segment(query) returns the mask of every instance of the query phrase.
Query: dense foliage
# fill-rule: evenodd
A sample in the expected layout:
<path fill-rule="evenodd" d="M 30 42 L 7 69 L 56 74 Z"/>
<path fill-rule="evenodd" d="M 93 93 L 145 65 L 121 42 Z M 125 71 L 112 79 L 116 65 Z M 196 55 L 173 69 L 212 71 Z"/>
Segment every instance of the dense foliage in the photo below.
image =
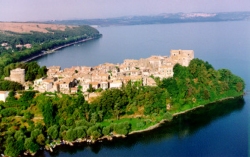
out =
<path fill-rule="evenodd" d="M 83 94 L 80 92 L 74 95 L 68 95 L 57 93 L 37 93 L 33 91 L 27 91 L 16 94 L 20 97 L 15 96 L 14 92 L 11 92 L 6 102 L 0 102 L 0 118 L 1 122 L 0 124 L 1 136 L 0 141 L 3 145 L 5 154 L 11 156 L 17 156 L 21 152 L 27 150 L 30 152 L 36 152 L 40 146 L 48 145 L 60 139 L 72 141 L 82 138 L 86 138 L 94 140 L 102 136 L 119 134 L 126 135 L 130 132 L 136 130 L 144 129 L 158 122 L 163 119 L 171 120 L 174 113 L 192 108 L 201 104 L 208 103 L 227 97 L 233 97 L 242 95 L 245 84 L 241 78 L 232 74 L 229 70 L 223 69 L 217 71 L 208 63 L 197 59 L 193 59 L 188 67 L 183 67 L 177 64 L 174 68 L 174 77 L 158 81 L 159 86 L 155 87 L 140 86 L 141 82 L 130 82 L 125 86 L 120 89 L 110 89 L 101 92 L 101 96 L 89 102 L 85 101 Z M 170 110 L 166 110 L 168 105 L 171 106 Z"/>
<path fill-rule="evenodd" d="M 66 31 L 56 30 L 52 30 L 48 29 L 49 33 L 35 32 L 27 33 L 19 34 L 21 33 L 7 32 L 1 33 L 0 38 L 0 44 L 3 43 L 7 42 L 12 48 L 6 49 L 0 45 L 0 75 L 2 75 L 4 66 L 8 65 L 8 64 L 23 60 L 30 57 L 34 56 L 42 52 L 42 51 L 46 51 L 65 44 L 74 42 L 75 41 L 81 40 L 89 38 L 96 38 L 100 36 L 99 32 L 95 29 L 89 26 L 84 25 L 82 26 L 70 28 L 69 27 L 64 30 Z M 16 45 L 21 44 L 29 44 L 27 43 L 32 44 L 32 48 L 28 49 L 24 48 L 16 48 Z"/>
<path fill-rule="evenodd" d="M 243 94 L 243 90 L 245 86 L 244 81 L 239 77 L 233 74 L 232 74 L 230 70 L 224 69 L 215 70 L 212 65 L 199 59 L 193 59 L 190 63 L 188 67 L 184 67 L 178 64 L 174 68 L 174 78 L 163 79 L 161 83 L 160 87 L 165 88 L 169 92 L 170 96 L 168 100 L 173 106 L 179 109 L 181 108 L 185 109 L 186 108 L 190 108 L 197 105 L 204 104 L 223 98 L 238 95 L 239 93 Z"/>
<path fill-rule="evenodd" d="M 0 90 L 3 91 L 7 91 L 12 90 L 16 91 L 19 90 L 23 90 L 24 88 L 20 83 L 6 80 L 0 80 Z"/>
<path fill-rule="evenodd" d="M 37 62 L 29 62 L 27 63 L 20 62 L 16 63 L 12 63 L 4 67 L 3 72 L 2 78 L 3 77 L 9 77 L 10 75 L 10 71 L 17 68 L 25 69 L 25 81 L 34 81 L 36 79 L 46 76 L 47 70 L 46 66 L 44 66 L 40 67 Z"/>

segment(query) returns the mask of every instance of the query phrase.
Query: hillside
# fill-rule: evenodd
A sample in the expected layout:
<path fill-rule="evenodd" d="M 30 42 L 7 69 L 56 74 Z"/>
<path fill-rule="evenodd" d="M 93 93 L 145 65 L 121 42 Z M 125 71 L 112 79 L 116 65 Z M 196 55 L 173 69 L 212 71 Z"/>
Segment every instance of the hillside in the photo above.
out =
<path fill-rule="evenodd" d="M 66 28 L 72 28 L 77 26 L 69 26 L 63 25 L 51 24 L 33 23 L 18 23 L 4 22 L 0 22 L 0 31 L 2 32 L 11 31 L 9 32 L 22 33 L 26 33 L 37 32 L 46 33 L 50 32 L 49 29 L 53 31 L 59 30 L 61 31 L 65 31 Z"/>

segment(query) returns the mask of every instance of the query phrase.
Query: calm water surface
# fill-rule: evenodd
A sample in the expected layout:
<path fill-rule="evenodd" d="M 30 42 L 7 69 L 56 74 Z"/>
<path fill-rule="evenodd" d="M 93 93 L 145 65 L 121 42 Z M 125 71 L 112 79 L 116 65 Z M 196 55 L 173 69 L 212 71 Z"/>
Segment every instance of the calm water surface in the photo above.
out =
<path fill-rule="evenodd" d="M 102 38 L 77 45 L 63 49 L 53 54 L 37 59 L 39 64 L 48 66 L 59 65 L 63 68 L 80 65 L 94 66 L 105 62 L 118 63 L 122 63 L 124 59 L 134 59 L 145 58 L 154 55 L 164 55 L 168 56 L 171 49 L 193 49 L 196 57 L 209 62 L 217 69 L 222 68 L 227 68 L 244 79 L 246 83 L 246 89 L 247 93 L 242 100 L 231 100 L 210 105 L 206 107 L 183 116 L 177 117 L 172 123 L 166 124 L 153 131 L 129 136 L 125 139 L 116 139 L 111 142 L 104 141 L 91 146 L 86 144 L 81 144 L 74 147 L 64 146 L 56 149 L 54 153 L 42 152 L 39 156 L 58 156 L 62 157 L 71 156 L 167 156 L 248 156 L 249 150 L 248 144 L 249 108 L 250 102 L 249 89 L 250 33 L 250 21 L 241 21 L 239 22 L 195 23 L 156 25 L 124 26 L 99 28 L 99 31 L 103 34 Z"/>

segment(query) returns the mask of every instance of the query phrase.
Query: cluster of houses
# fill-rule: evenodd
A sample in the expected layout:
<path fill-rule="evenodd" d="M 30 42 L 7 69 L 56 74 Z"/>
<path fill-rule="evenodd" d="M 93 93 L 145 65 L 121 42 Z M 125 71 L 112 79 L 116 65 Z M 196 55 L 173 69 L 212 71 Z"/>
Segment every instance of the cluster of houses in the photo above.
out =
<path fill-rule="evenodd" d="M 48 67 L 47 76 L 46 78 L 42 78 L 35 80 L 33 85 L 34 89 L 40 92 L 60 92 L 66 94 L 72 94 L 76 93 L 79 88 L 84 94 L 86 99 L 97 96 L 97 93 L 89 93 L 93 90 L 90 89 L 100 89 L 105 90 L 111 88 L 120 88 L 124 85 L 126 85 L 129 81 L 133 82 L 137 82 L 144 86 L 156 86 L 156 82 L 154 80 L 151 76 L 158 77 L 161 79 L 171 77 L 174 75 L 173 69 L 174 65 L 178 63 L 183 66 L 188 66 L 190 62 L 194 57 L 194 50 L 170 50 L 170 56 L 152 56 L 148 58 L 136 60 L 132 59 L 125 59 L 123 63 L 121 64 L 104 63 L 97 66 L 92 67 L 82 66 L 77 66 L 69 68 L 61 69 L 60 66 L 54 66 Z M 24 69 L 13 69 L 11 73 L 10 77 L 6 79 L 18 82 L 24 84 L 24 80 L 25 74 Z M 0 100 L 5 101 L 6 96 L 6 92 L 2 91 L 0 94 Z"/>
<path fill-rule="evenodd" d="M 32 48 L 32 44 L 27 43 L 27 44 L 22 45 L 20 44 L 14 46 L 17 48 L 22 49 L 23 47 L 28 48 Z M 1 43 L 1 46 L 8 50 L 9 49 L 13 48 L 7 43 Z"/>
<path fill-rule="evenodd" d="M 140 82 L 144 86 L 154 86 L 157 84 L 151 76 L 158 77 L 161 79 L 171 77 L 173 76 L 173 69 L 174 65 L 178 63 L 184 66 L 188 66 L 190 61 L 194 58 L 194 50 L 170 50 L 170 57 L 164 56 L 152 56 L 148 58 L 136 60 L 132 59 L 127 59 L 121 64 L 104 63 L 97 66 L 92 67 L 82 66 L 77 66 L 69 68 L 61 69 L 60 66 L 54 66 L 48 67 L 47 78 L 42 78 L 34 81 L 34 89 L 43 92 L 47 91 L 52 92 L 59 92 L 67 94 L 71 94 L 76 93 L 79 86 L 81 86 L 82 92 L 87 93 L 91 89 L 101 89 L 105 90 L 109 88 L 120 88 L 124 85 L 126 85 L 129 81 L 134 82 Z"/>

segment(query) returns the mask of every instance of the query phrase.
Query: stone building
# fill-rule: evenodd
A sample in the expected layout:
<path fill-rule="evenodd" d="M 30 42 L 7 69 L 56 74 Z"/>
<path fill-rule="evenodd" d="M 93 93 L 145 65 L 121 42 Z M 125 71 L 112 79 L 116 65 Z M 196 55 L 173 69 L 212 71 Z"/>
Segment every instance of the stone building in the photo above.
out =
<path fill-rule="evenodd" d="M 17 68 L 18 69 L 14 69 L 10 71 L 10 80 L 13 81 L 18 82 L 22 84 L 25 83 L 25 69 Z"/>
<path fill-rule="evenodd" d="M 194 51 L 192 50 L 171 50 L 170 53 L 170 57 L 172 61 L 173 63 L 174 61 L 174 64 L 178 63 L 183 66 L 188 66 L 191 60 L 194 59 Z"/>

